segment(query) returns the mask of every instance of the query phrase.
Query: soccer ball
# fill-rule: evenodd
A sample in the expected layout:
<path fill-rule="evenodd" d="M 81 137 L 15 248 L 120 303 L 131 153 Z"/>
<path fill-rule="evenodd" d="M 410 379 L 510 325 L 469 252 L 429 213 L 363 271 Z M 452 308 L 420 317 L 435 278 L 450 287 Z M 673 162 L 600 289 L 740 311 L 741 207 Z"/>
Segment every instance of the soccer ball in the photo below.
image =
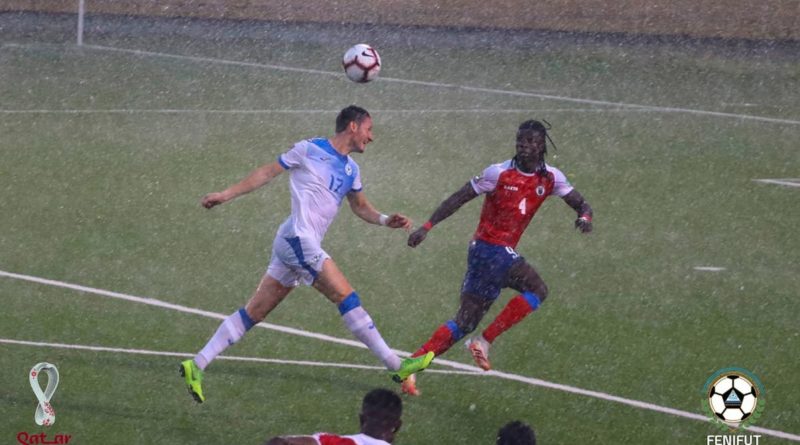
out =
<path fill-rule="evenodd" d="M 713 413 L 722 421 L 731 426 L 736 427 L 753 413 L 756 409 L 759 395 L 756 387 L 748 379 L 736 374 L 727 374 L 722 376 L 711 385 L 708 396 L 709 405 Z"/>
<path fill-rule="evenodd" d="M 348 78 L 352 81 L 359 83 L 363 83 L 368 82 L 376 78 L 380 71 L 381 67 L 381 60 L 379 55 L 375 49 L 366 44 L 357 44 L 346 51 L 342 61 L 343 67 Z"/>

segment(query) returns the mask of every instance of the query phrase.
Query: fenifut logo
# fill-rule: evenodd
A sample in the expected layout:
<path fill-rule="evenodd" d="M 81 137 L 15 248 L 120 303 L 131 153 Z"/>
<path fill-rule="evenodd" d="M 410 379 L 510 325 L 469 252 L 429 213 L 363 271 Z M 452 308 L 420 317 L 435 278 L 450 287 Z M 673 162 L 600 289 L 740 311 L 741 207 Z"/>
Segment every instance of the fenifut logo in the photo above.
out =
<path fill-rule="evenodd" d="M 704 411 L 710 415 L 714 422 L 727 431 L 743 429 L 752 424 L 758 419 L 763 411 L 765 403 L 765 395 L 763 386 L 758 378 L 752 373 L 742 368 L 731 367 L 719 370 L 707 380 L 703 389 L 703 402 Z"/>

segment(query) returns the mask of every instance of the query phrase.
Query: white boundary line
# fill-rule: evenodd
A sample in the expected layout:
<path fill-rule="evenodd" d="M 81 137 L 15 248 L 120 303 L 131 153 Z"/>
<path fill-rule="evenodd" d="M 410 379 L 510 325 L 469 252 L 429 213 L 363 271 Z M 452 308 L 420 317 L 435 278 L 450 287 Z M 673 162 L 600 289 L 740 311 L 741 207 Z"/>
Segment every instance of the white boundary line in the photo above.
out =
<path fill-rule="evenodd" d="M 0 338 L 0 343 L 18 345 L 61 349 L 130 354 L 187 358 L 193 358 L 196 354 L 191 353 L 147 350 L 142 349 L 119 348 L 99 346 L 41 342 Z M 236 356 L 220 355 L 216 359 L 224 360 L 289 365 L 342 368 L 385 371 L 385 367 L 344 363 L 271 359 L 256 357 Z M 426 370 L 426 374 L 432 373 L 456 375 L 483 375 L 478 371 L 435 370 Z"/>
<path fill-rule="evenodd" d="M 758 182 L 770 184 L 774 184 L 778 185 L 794 187 L 800 187 L 800 179 L 794 178 L 787 178 L 785 179 L 753 179 L 753 181 Z"/>
<path fill-rule="evenodd" d="M 760 121 L 764 122 L 800 125 L 800 120 L 793 120 L 741 114 L 720 112 L 674 107 L 653 106 L 598 100 L 578 98 L 539 93 L 468 86 L 454 84 L 385 77 L 380 77 L 379 81 L 445 88 L 449 88 L 475 92 L 488 93 L 544 99 L 584 104 L 643 109 L 651 111 L 692 114 Z M 292 67 L 281 65 L 234 61 L 214 58 L 193 56 L 178 55 L 149 51 L 93 45 L 83 45 L 83 47 L 96 50 L 120 52 L 146 56 L 178 59 L 220 64 L 273 69 L 275 70 L 334 76 L 341 77 L 341 73 L 337 71 L 327 71 Z"/>
<path fill-rule="evenodd" d="M 724 267 L 710 266 L 697 266 L 692 269 L 699 271 L 715 272 L 719 272 L 724 271 L 727 269 Z"/>
<path fill-rule="evenodd" d="M 667 107 L 636 104 L 580 98 L 522 91 L 466 86 L 455 84 L 423 81 L 386 77 L 380 77 L 377 81 L 399 83 L 432 87 L 457 89 L 466 91 L 534 98 L 591 105 L 610 106 L 620 108 L 629 108 L 668 113 L 678 113 L 699 115 L 793 125 L 800 125 L 800 120 L 777 118 L 753 115 L 712 111 L 677 107 Z M 102 51 L 117 52 L 145 56 L 166 58 L 199 62 L 256 68 L 262 68 L 283 71 L 330 76 L 342 77 L 340 71 L 330 71 L 293 67 L 282 65 L 237 61 L 207 57 L 180 55 L 133 49 L 84 44 L 78 48 Z M 3 47 L 13 48 L 41 47 L 45 45 L 7 43 Z"/>
<path fill-rule="evenodd" d="M 309 109 L 175 109 L 47 109 L 0 109 L 0 114 L 324 114 L 337 113 L 341 110 Z M 596 113 L 615 112 L 623 112 L 632 113 L 653 111 L 644 109 L 620 108 L 559 108 L 555 109 L 372 109 L 371 113 L 412 113 L 416 114 L 443 113 L 507 114 L 545 112 L 549 113 L 562 112 L 592 112 Z"/>
<path fill-rule="evenodd" d="M 610 394 L 513 374 L 493 370 L 488 372 L 481 372 L 481 375 L 498 377 L 504 379 L 552 389 L 618 403 L 638 408 L 667 414 L 679 417 L 707 422 L 711 421 L 707 416 L 631 399 L 621 397 Z M 0 276 L 30 282 L 75 290 L 86 293 L 93 294 L 175 310 L 181 312 L 202 315 L 210 318 L 225 319 L 226 315 L 165 302 L 155 299 L 130 295 L 48 279 L 8 272 L 0 270 Z M 351 346 L 366 348 L 362 343 L 298 329 L 274 325 L 262 322 L 257 325 L 259 327 Z M 748 431 L 800 442 L 800 435 L 758 427 L 748 427 Z M 436 359 L 436 364 L 471 372 L 480 371 L 477 367 L 443 359 Z M 400 355 L 409 356 L 408 352 L 393 350 Z"/>

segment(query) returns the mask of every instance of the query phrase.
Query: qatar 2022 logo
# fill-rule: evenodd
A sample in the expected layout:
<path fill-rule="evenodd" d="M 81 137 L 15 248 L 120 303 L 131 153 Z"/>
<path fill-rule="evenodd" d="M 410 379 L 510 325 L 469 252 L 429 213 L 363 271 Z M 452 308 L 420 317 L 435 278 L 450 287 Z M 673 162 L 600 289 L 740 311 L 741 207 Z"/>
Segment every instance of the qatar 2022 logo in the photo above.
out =
<path fill-rule="evenodd" d="M 753 424 L 760 416 L 765 406 L 765 395 L 763 386 L 758 378 L 753 373 L 742 368 L 731 367 L 719 370 L 707 380 L 703 389 L 703 397 L 702 402 L 704 409 L 718 425 L 727 430 L 734 430 L 746 427 Z"/>

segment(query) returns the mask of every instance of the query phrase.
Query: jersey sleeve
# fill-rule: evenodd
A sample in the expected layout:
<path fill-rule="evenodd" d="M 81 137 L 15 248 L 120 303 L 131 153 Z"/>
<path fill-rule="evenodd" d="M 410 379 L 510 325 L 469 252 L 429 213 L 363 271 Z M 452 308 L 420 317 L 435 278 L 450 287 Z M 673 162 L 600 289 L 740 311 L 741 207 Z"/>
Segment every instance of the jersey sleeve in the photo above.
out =
<path fill-rule="evenodd" d="M 481 194 L 491 192 L 495 190 L 499 176 L 502 170 L 499 165 L 495 164 L 488 167 L 479 175 L 472 178 L 470 182 L 476 193 Z"/>
<path fill-rule="evenodd" d="M 351 192 L 358 192 L 362 191 L 363 187 L 362 180 L 360 173 L 360 169 L 358 165 L 354 162 L 352 163 L 354 170 L 354 179 L 351 188 Z"/>
<path fill-rule="evenodd" d="M 278 156 L 278 161 L 283 168 L 287 170 L 300 166 L 303 162 L 306 156 L 307 150 L 306 143 L 305 145 L 302 141 L 297 143 L 287 151 Z"/>
<path fill-rule="evenodd" d="M 547 166 L 548 170 L 554 175 L 554 185 L 553 190 L 551 194 L 560 197 L 562 197 L 570 193 L 574 188 L 569 182 L 564 174 L 560 170 L 556 168 L 551 166 Z"/>
<path fill-rule="evenodd" d="M 318 433 L 313 435 L 313 438 L 317 441 L 319 445 L 359 445 L 356 441 L 350 438 L 328 433 Z"/>

